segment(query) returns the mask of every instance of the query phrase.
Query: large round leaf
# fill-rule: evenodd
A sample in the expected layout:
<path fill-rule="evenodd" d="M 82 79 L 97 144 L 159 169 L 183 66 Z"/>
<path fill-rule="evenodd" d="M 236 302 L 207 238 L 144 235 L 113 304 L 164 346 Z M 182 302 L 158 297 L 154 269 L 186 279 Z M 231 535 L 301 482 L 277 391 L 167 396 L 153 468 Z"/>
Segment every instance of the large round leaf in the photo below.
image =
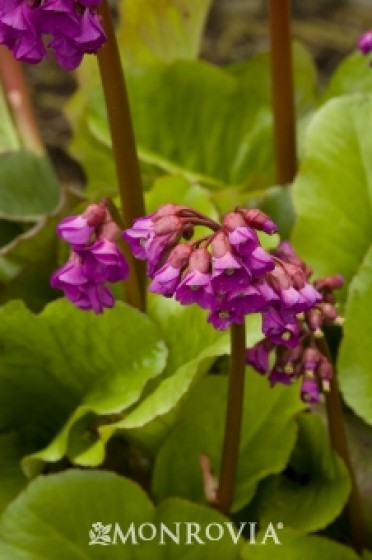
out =
<path fill-rule="evenodd" d="M 175 60 L 193 59 L 197 58 L 199 53 L 204 25 L 212 0 L 121 0 L 121 18 L 119 28 L 118 40 L 124 56 L 124 63 L 130 65 L 139 65 L 151 63 L 161 60 L 167 62 L 171 62 Z"/>
<path fill-rule="evenodd" d="M 345 277 L 346 286 L 356 273 L 370 246 L 372 235 L 372 213 L 371 209 L 372 187 L 372 137 L 366 131 L 372 124 L 372 95 L 355 95 L 332 100 L 317 112 L 308 128 L 305 148 L 305 156 L 294 184 L 294 196 L 295 208 L 298 218 L 294 232 L 293 241 L 298 252 L 315 270 L 316 275 L 341 274 Z"/>
<path fill-rule="evenodd" d="M 372 366 L 371 323 L 372 273 L 372 246 L 368 252 L 350 287 L 348 303 L 346 309 L 346 318 L 344 330 L 344 338 L 342 342 L 338 361 L 340 386 L 346 401 L 358 415 L 362 417 L 367 423 L 372 424 Z"/>
<path fill-rule="evenodd" d="M 159 500 L 169 496 L 188 497 L 196 501 L 205 502 L 202 475 L 199 465 L 199 456 L 204 453 L 209 457 L 216 474 L 219 469 L 223 435 L 227 388 L 227 376 L 213 376 L 205 379 L 197 386 L 179 422 L 161 449 L 156 459 L 153 486 L 155 494 Z M 259 480 L 270 474 L 279 472 L 285 467 L 295 442 L 296 434 L 296 426 L 295 415 L 303 406 L 298 397 L 298 386 L 270 388 L 266 379 L 249 370 L 247 376 L 244 403 L 244 414 L 237 483 L 235 491 L 234 510 L 240 509 L 251 500 Z"/>
<path fill-rule="evenodd" d="M 270 538 L 267 539 L 264 546 L 253 546 L 248 543 L 243 547 L 241 558 L 245 560 L 317 560 L 325 558 L 332 560 L 358 560 L 359 556 L 353 551 L 345 546 L 322 537 L 301 535 L 289 530 L 277 531 L 281 545 L 276 544 L 274 540 Z M 265 534 L 261 533 L 258 537 L 258 540 L 262 540 Z"/>
<path fill-rule="evenodd" d="M 24 459 L 23 466 L 28 474 L 34 474 L 42 468 L 44 462 L 56 462 L 66 455 L 75 463 L 93 465 L 101 463 L 106 452 L 96 427 L 103 421 L 110 422 L 112 414 L 121 413 L 137 401 L 147 381 L 159 373 L 164 366 L 166 351 L 154 325 L 148 318 L 133 309 L 122 304 L 100 316 L 78 310 L 65 300 L 59 300 L 47 306 L 40 315 L 34 315 L 19 302 L 13 302 L 0 309 L 0 429 L 3 434 L 10 434 L 0 442 L 15 449 L 13 457 L 18 460 L 31 451 L 36 453 Z"/>
<path fill-rule="evenodd" d="M 309 414 L 299 416 L 299 435 L 286 472 L 278 476 L 272 477 L 262 483 L 257 494 L 258 508 L 258 517 L 263 524 L 282 522 L 286 527 L 290 527 L 301 532 L 313 532 L 323 528 L 333 521 L 342 511 L 348 498 L 350 486 L 347 470 L 340 458 L 336 456 L 329 444 L 329 439 L 322 422 L 319 417 Z"/>
<path fill-rule="evenodd" d="M 70 471 L 65 473 L 39 478 L 30 484 L 29 488 L 7 508 L 0 521 L 0 557 L 9 560 L 68 560 L 109 559 L 118 560 L 165 560 L 171 558 L 194 560 L 238 560 L 240 545 L 235 543 L 226 527 L 227 519 L 215 511 L 178 499 L 168 500 L 155 509 L 143 491 L 133 482 L 110 473 L 94 471 L 90 472 Z M 214 542 L 205 538 L 206 527 L 211 524 L 220 524 L 226 533 L 222 539 Z M 199 526 L 199 537 L 205 544 L 193 540 L 187 545 L 187 523 L 193 523 Z M 179 544 L 164 533 L 163 544 L 160 544 L 162 523 L 174 533 L 179 522 Z M 128 541 L 123 543 L 118 528 L 118 525 L 124 539 L 128 532 Z M 145 542 L 145 538 L 154 534 L 154 540 Z M 216 536 L 212 526 L 211 535 Z"/>

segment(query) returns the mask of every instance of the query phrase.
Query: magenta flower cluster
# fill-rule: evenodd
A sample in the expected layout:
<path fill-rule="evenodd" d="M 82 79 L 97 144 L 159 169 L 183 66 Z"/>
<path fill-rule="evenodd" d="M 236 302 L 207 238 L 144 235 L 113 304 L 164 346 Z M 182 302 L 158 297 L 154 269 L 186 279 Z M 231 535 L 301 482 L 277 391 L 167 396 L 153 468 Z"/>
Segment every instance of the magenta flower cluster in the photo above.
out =
<path fill-rule="evenodd" d="M 1 0 L 0 5 L 0 44 L 6 45 L 13 53 L 16 59 L 22 61 L 30 63 L 39 63 L 46 55 L 47 51 L 46 47 L 53 49 L 56 59 L 63 68 L 71 70 L 79 65 L 85 53 L 95 53 L 105 43 L 105 38 L 97 8 L 101 0 Z M 47 35 L 48 42 L 43 41 Z"/>
<path fill-rule="evenodd" d="M 323 336 L 322 326 L 342 323 L 337 311 L 334 290 L 342 287 L 343 279 L 339 276 L 331 276 L 309 283 L 312 271 L 297 255 L 288 242 L 281 242 L 275 251 L 267 252 L 261 245 L 258 231 L 271 235 L 278 230 L 276 226 L 261 210 L 238 208 L 225 216 L 220 224 L 188 207 L 166 204 L 152 214 L 137 219 L 122 235 L 136 258 L 147 261 L 147 274 L 151 280 L 148 290 L 166 297 L 173 297 L 182 305 L 195 304 L 208 311 L 208 320 L 217 330 L 225 330 L 233 324 L 242 324 L 247 314 L 261 313 L 264 338 L 246 352 L 246 361 L 260 373 L 266 375 L 272 387 L 279 383 L 288 385 L 301 377 L 301 397 L 306 402 L 315 403 L 320 400 L 321 393 L 327 391 L 333 374 L 331 362 L 319 349 L 317 338 Z M 105 203 L 89 205 L 83 214 L 66 218 L 59 224 L 57 231 L 60 237 L 72 246 L 69 261 L 53 274 L 51 281 L 52 286 L 62 290 L 67 298 L 78 307 L 100 313 L 107 307 L 113 307 L 114 299 L 107 284 L 125 279 L 128 274 L 128 266 L 116 243 L 122 232 L 113 220 Z M 210 230 L 206 236 L 194 239 L 194 226 L 202 226 Z"/>
<path fill-rule="evenodd" d="M 71 245 L 71 252 L 68 262 L 56 271 L 51 278 L 51 285 L 56 288 L 62 290 L 67 298 L 76 306 L 81 309 L 102 313 L 104 309 L 114 307 L 114 298 L 107 284 L 117 282 L 126 278 L 128 274 L 128 266 L 122 254 L 117 246 L 116 241 L 120 236 L 121 230 L 113 221 L 109 211 L 103 203 L 89 205 L 83 214 L 66 218 L 58 225 L 57 232 L 60 237 Z"/>
<path fill-rule="evenodd" d="M 327 357 L 318 350 L 317 340 L 323 336 L 322 328 L 326 325 L 342 324 L 342 318 L 338 315 L 335 298 L 333 291 L 341 287 L 344 281 L 341 276 L 330 276 L 314 282 L 314 288 L 320 296 L 311 308 L 296 315 L 292 328 L 296 333 L 295 337 L 288 337 L 287 343 L 272 336 L 270 332 L 266 331 L 266 337 L 251 348 L 247 350 L 247 363 L 253 366 L 258 372 L 267 376 L 271 385 L 282 384 L 288 385 L 301 378 L 301 397 L 304 402 L 317 403 L 321 400 L 321 394 L 328 391 L 333 374 L 332 366 Z M 300 268 L 308 280 L 312 273 L 311 269 L 298 257 L 288 242 L 282 242 L 272 256 L 277 256 L 288 265 Z"/>
<path fill-rule="evenodd" d="M 194 303 L 209 311 L 208 321 L 217 329 L 222 330 L 234 324 L 241 324 L 247 314 L 261 312 L 263 332 L 275 343 L 279 342 L 289 346 L 296 346 L 298 334 L 296 315 L 310 309 L 320 298 L 319 293 L 307 283 L 305 275 L 299 268 L 275 258 L 262 248 L 257 232 L 274 233 L 278 227 L 260 210 L 239 208 L 225 216 L 221 225 L 187 207 L 166 204 L 153 214 L 136 220 L 132 227 L 124 232 L 123 236 L 136 257 L 147 261 L 147 270 L 151 280 L 150 291 L 175 299 L 185 306 Z M 195 241 L 190 240 L 195 225 L 208 226 L 213 233 Z"/>

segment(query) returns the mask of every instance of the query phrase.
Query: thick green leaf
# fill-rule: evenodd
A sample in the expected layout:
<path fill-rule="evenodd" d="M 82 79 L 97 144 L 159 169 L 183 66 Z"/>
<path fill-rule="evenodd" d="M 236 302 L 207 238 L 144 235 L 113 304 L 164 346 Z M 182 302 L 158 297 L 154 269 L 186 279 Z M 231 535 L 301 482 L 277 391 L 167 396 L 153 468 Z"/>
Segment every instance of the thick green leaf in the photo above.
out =
<path fill-rule="evenodd" d="M 166 501 L 155 509 L 143 491 L 131 481 L 106 472 L 84 472 L 72 470 L 61 474 L 37 478 L 17 500 L 10 505 L 0 520 L 0 557 L 9 560 L 39 560 L 48 558 L 55 560 L 115 559 L 126 560 L 165 560 L 171 558 L 194 560 L 237 560 L 241 544 L 234 544 L 225 524 L 229 521 L 214 510 L 176 499 Z M 224 527 L 224 538 L 214 542 L 207 539 L 207 526 L 217 523 Z M 201 544 L 192 539 L 188 545 L 186 524 L 192 522 L 200 525 L 200 536 L 205 544 Z M 175 543 L 165 532 L 162 545 L 161 528 L 163 523 L 174 534 L 177 522 L 179 522 L 179 544 Z M 132 533 L 128 533 L 128 540 L 124 545 L 117 532 L 116 523 L 124 536 L 133 526 Z M 145 537 L 156 533 L 155 540 L 145 542 L 141 535 Z"/>
<path fill-rule="evenodd" d="M 0 220 L 0 249 L 5 245 L 9 243 L 19 234 L 23 233 L 23 228 L 21 224 L 15 222 L 4 220 Z"/>
<path fill-rule="evenodd" d="M 274 182 L 271 100 L 269 84 L 270 78 L 269 58 L 267 52 L 255 56 L 235 69 L 222 70 L 200 61 L 179 61 L 172 64 L 160 64 L 135 70 L 127 68 L 127 80 L 140 158 L 146 185 L 150 184 L 149 175 L 168 173 L 181 174 L 188 179 L 215 189 L 222 189 L 227 185 L 238 185 L 249 188 L 266 187 Z M 83 68 L 81 87 L 69 105 L 68 113 L 75 131 L 75 135 L 71 148 L 75 157 L 81 161 L 89 174 L 89 191 L 96 193 L 106 189 L 110 190 L 115 183 L 115 178 L 105 111 L 101 91 L 96 87 L 92 87 L 94 72 Z M 297 89 L 297 111 L 301 115 L 316 103 L 315 70 L 309 54 L 301 45 L 295 45 L 294 70 Z M 122 51 L 125 60 L 125 47 Z"/>
<path fill-rule="evenodd" d="M 229 352 L 229 335 L 216 330 L 206 322 L 206 312 L 195 305 L 189 306 L 182 306 L 174 300 L 152 295 L 149 302 L 149 313 L 154 322 L 158 324 L 160 332 L 168 347 L 168 361 L 160 382 L 155 388 L 155 380 L 143 401 L 137 406 L 120 422 L 104 429 L 103 432 L 109 433 L 116 428 L 128 438 L 135 442 L 152 454 L 157 450 L 175 423 L 182 407 L 191 389 L 218 356 Z M 256 328 L 251 334 L 251 340 L 259 339 L 259 332 Z"/>
<path fill-rule="evenodd" d="M 371 198 L 372 194 L 372 136 L 364 132 L 372 125 L 372 95 L 354 95 L 330 101 L 315 115 L 307 131 L 305 156 L 294 184 L 294 196 L 295 208 L 298 218 L 294 231 L 293 242 L 300 255 L 314 268 L 316 276 L 339 273 L 343 275 L 347 285 L 358 270 L 370 246 L 372 230 Z M 345 288 L 343 292 L 344 298 L 346 293 Z"/>
<path fill-rule="evenodd" d="M 29 451 L 26 441 L 22 440 L 17 432 L 9 432 L 0 434 L 0 478 L 1 482 L 0 491 L 0 513 L 18 494 L 26 485 L 27 481 L 19 466 L 19 462 L 22 456 Z"/>
<path fill-rule="evenodd" d="M 0 336 L 1 344 L 0 367 L 0 429 L 3 434 L 18 434 L 18 439 L 16 447 L 23 456 L 31 451 L 36 452 L 23 459 L 23 469 L 30 475 L 37 473 L 45 462 L 55 462 L 67 455 L 73 463 L 95 465 L 101 463 L 104 457 L 104 446 L 97 431 L 98 423 L 111 420 L 109 415 L 120 413 L 138 400 L 147 381 L 163 370 L 165 359 L 165 349 L 152 322 L 146 317 L 133 309 L 122 304 L 100 316 L 82 312 L 64 300 L 57 300 L 46 307 L 40 315 L 35 316 L 19 302 L 12 302 L 0 309 Z M 84 419 L 87 415 L 90 421 L 84 424 Z"/>
<path fill-rule="evenodd" d="M 203 380 L 195 389 L 177 425 L 158 454 L 155 465 L 153 486 L 156 497 L 160 499 L 171 496 L 187 497 L 200 502 L 204 502 L 202 475 L 199 465 L 199 454 L 206 454 L 210 459 L 215 471 L 219 470 L 220 457 L 224 425 L 224 412 L 226 404 L 227 380 L 226 376 L 212 376 Z M 250 501 L 260 480 L 270 474 L 279 472 L 285 467 L 295 442 L 296 434 L 295 414 L 304 407 L 298 398 L 298 386 L 270 388 L 266 379 L 249 370 L 247 377 L 244 405 L 244 414 L 240 458 L 233 510 L 238 510 Z"/>
<path fill-rule="evenodd" d="M 335 97 L 353 93 L 370 93 L 372 89 L 372 73 L 370 70 L 368 57 L 363 56 L 359 51 L 358 50 L 343 60 L 331 78 L 324 95 L 325 100 Z"/>
<path fill-rule="evenodd" d="M 261 484 L 257 495 L 259 520 L 264 524 L 282 522 L 285 527 L 289 527 L 305 533 L 316 531 L 323 528 L 333 521 L 342 511 L 349 495 L 350 485 L 346 468 L 342 462 L 335 454 L 329 444 L 329 440 L 320 417 L 309 414 L 299 416 L 299 433 L 298 440 L 291 457 L 287 471 L 281 475 L 269 478 Z"/>
<path fill-rule="evenodd" d="M 344 419 L 346 427 L 351 459 L 353 464 L 357 482 L 364 508 L 364 514 L 368 532 L 372 543 L 372 487 L 371 483 L 372 477 L 372 464 L 371 460 L 372 452 L 372 427 L 366 424 L 350 411 L 344 411 Z"/>
<path fill-rule="evenodd" d="M 213 219 L 218 219 L 218 213 L 211 199 L 211 192 L 195 183 L 191 183 L 184 177 L 171 175 L 167 175 L 157 179 L 152 186 L 151 191 L 147 192 L 145 196 L 147 213 L 155 212 L 161 205 L 170 203 L 188 206 L 197 210 L 207 216 Z"/>
<path fill-rule="evenodd" d="M 268 538 L 264 546 L 253 546 L 248 543 L 243 547 L 241 558 L 245 560 L 317 560 L 325 558 L 332 560 L 358 560 L 359 556 L 349 548 L 338 543 L 316 536 L 305 536 L 286 529 L 277 532 L 282 546 L 275 544 L 273 539 Z M 262 540 L 263 534 L 259 534 L 257 541 Z"/>
<path fill-rule="evenodd" d="M 121 20 L 119 28 L 118 39 L 124 58 L 124 63 L 131 66 L 141 65 L 155 62 L 160 60 L 169 63 L 177 60 L 196 59 L 199 53 L 203 29 L 212 0 L 121 0 Z"/>
<path fill-rule="evenodd" d="M 340 386 L 345 399 L 349 406 L 368 423 L 372 425 L 372 352 L 370 332 L 371 324 L 372 272 L 372 248 L 371 246 L 350 286 L 348 302 L 346 308 L 344 334 L 338 362 Z M 365 241 L 371 243 L 371 237 Z"/>
<path fill-rule="evenodd" d="M 317 82 L 317 73 L 315 64 L 311 53 L 304 45 L 295 40 L 292 45 L 294 78 L 295 86 L 295 100 L 297 112 L 300 115 L 312 110 L 317 104 L 319 100 L 319 94 Z M 233 65 L 227 68 L 232 74 L 240 78 L 252 89 L 258 93 L 260 97 L 270 104 L 272 96 L 271 85 L 271 81 L 270 52 L 260 52 L 247 60 Z"/>
<path fill-rule="evenodd" d="M 58 204 L 60 195 L 59 186 L 49 161 L 44 157 L 39 157 L 28 151 L 21 150 L 17 152 L 11 152 L 0 155 L 0 217 L 21 221 L 36 221 L 46 214 L 55 210 Z"/>
<path fill-rule="evenodd" d="M 273 177 L 272 168 L 268 168 L 268 152 L 272 152 L 271 139 L 271 114 L 268 104 L 260 100 L 258 94 L 229 74 L 202 61 L 185 61 L 166 66 L 160 65 L 136 72 L 127 72 L 127 79 L 133 117 L 140 157 L 144 162 L 154 164 L 163 171 L 181 173 L 187 177 L 199 179 L 201 183 L 217 187 L 224 184 L 246 183 L 248 176 L 262 183 L 262 178 Z M 72 145 L 73 153 L 85 163 L 89 173 L 91 188 L 102 188 L 101 176 L 93 177 L 96 168 L 94 143 L 90 150 L 86 134 L 92 135 L 101 145 L 100 159 L 108 158 L 104 168 L 108 171 L 109 185 L 113 176 L 112 161 L 108 161 L 110 152 L 110 141 L 101 91 L 87 92 L 87 104 Z"/>
<path fill-rule="evenodd" d="M 9 112 L 8 108 L 2 88 L 0 86 L 0 154 L 10 151 L 20 150 L 21 144 L 11 116 Z"/>
<path fill-rule="evenodd" d="M 39 311 L 48 302 L 60 294 L 50 287 L 49 280 L 51 274 L 58 266 L 58 251 L 59 245 L 55 230 L 57 223 L 81 200 L 81 196 L 69 190 L 63 190 L 59 206 L 53 214 L 45 216 L 29 229 L 25 231 L 20 230 L 20 224 L 0 222 L 6 226 L 5 233 L 9 233 L 9 226 L 13 226 L 11 231 L 19 233 L 0 249 L 0 303 L 4 303 L 11 299 L 20 298 L 34 311 Z"/>

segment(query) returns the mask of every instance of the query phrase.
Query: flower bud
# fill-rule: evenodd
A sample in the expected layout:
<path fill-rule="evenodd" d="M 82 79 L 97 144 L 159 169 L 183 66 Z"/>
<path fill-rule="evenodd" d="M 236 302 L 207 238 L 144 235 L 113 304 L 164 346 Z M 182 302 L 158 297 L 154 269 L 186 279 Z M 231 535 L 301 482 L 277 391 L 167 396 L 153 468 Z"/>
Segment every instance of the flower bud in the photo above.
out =
<path fill-rule="evenodd" d="M 257 209 L 247 209 L 249 210 L 239 208 L 239 211 L 244 217 L 246 224 L 255 229 L 259 231 L 262 231 L 268 234 L 272 234 L 278 231 L 277 225 L 265 214 L 261 211 Z"/>

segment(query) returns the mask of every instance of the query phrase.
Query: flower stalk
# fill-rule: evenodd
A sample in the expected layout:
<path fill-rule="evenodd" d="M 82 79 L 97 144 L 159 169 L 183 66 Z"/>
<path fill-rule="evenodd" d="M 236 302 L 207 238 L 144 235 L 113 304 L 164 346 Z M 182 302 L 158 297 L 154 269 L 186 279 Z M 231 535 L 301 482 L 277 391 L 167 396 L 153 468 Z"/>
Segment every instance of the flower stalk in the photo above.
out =
<path fill-rule="evenodd" d="M 127 90 L 111 15 L 107 0 L 103 0 L 100 6 L 100 13 L 107 39 L 106 43 L 98 52 L 98 62 L 105 99 L 112 142 L 112 147 L 116 169 L 124 227 L 129 228 L 135 219 L 145 214 L 144 203 L 139 164 L 136 148 Z M 125 254 L 131 271 L 126 284 L 125 298 L 128 303 L 141 310 L 145 311 L 145 272 L 143 263 L 135 260 L 128 250 Z"/>
<path fill-rule="evenodd" d="M 272 99 L 274 122 L 274 136 L 277 180 L 279 185 L 285 185 L 291 183 L 296 173 L 297 164 L 296 149 L 296 139 L 295 116 L 292 58 L 290 25 L 291 19 L 290 0 L 268 0 L 269 23 L 270 31 L 271 55 Z"/>
<path fill-rule="evenodd" d="M 345 510 L 349 523 L 354 547 L 357 552 L 361 553 L 367 545 L 367 535 L 363 510 L 363 506 L 353 467 L 350 456 L 343 416 L 342 405 L 336 373 L 336 370 L 330 382 L 330 390 L 326 395 L 326 408 L 329 433 L 333 448 L 343 460 L 348 470 L 351 483 L 351 492 Z M 323 337 L 317 339 L 317 345 L 319 350 L 332 362 L 332 357 L 326 339 Z"/>
<path fill-rule="evenodd" d="M 246 357 L 245 348 L 245 323 L 241 325 L 232 325 L 230 330 L 231 342 L 231 355 L 228 396 L 226 414 L 224 439 L 219 480 L 217 492 L 216 505 L 221 513 L 228 515 L 233 501 L 238 462 L 243 414 Z"/>
<path fill-rule="evenodd" d="M 38 156 L 45 156 L 45 150 L 36 119 L 29 93 L 23 73 L 21 65 L 14 57 L 12 53 L 4 46 L 0 45 L 0 80 L 3 87 L 7 102 L 11 110 L 17 130 L 24 148 L 32 152 Z"/>
<path fill-rule="evenodd" d="M 271 50 L 272 94 L 274 117 L 274 128 L 277 180 L 279 184 L 286 185 L 292 181 L 296 173 L 297 161 L 295 123 L 294 94 L 290 29 L 291 17 L 290 0 L 268 0 Z M 333 449 L 339 454 L 348 470 L 352 487 L 346 509 L 352 536 L 353 545 L 356 551 L 361 552 L 366 545 L 366 532 L 362 504 L 350 456 L 343 419 L 342 406 L 336 375 L 330 380 L 330 389 L 326 397 L 326 405 L 327 419 L 330 438 Z M 331 354 L 325 338 L 320 336 L 316 343 L 319 350 L 329 361 L 335 370 Z"/>

